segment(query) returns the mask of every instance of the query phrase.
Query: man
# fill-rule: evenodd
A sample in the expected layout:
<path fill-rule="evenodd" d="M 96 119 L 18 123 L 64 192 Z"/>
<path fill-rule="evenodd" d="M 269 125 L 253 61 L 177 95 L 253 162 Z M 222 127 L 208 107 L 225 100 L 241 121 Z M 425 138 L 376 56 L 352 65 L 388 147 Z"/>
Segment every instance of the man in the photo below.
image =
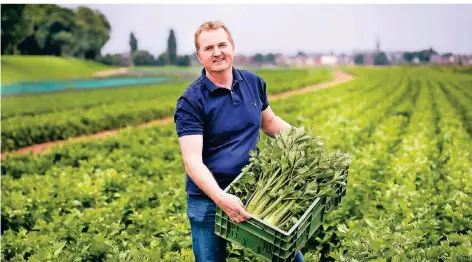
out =
<path fill-rule="evenodd" d="M 189 86 L 177 101 L 174 119 L 182 153 L 186 172 L 187 212 L 191 226 L 193 251 L 197 262 L 224 261 L 226 254 L 226 241 L 214 233 L 216 204 L 230 217 L 233 222 L 242 222 L 250 218 L 250 214 L 245 211 L 243 204 L 239 198 L 223 191 L 238 175 L 243 167 L 249 163 L 249 152 L 256 149 L 260 128 L 267 135 L 272 137 L 279 132 L 292 127 L 274 114 L 269 105 L 266 92 L 266 83 L 262 78 L 250 72 L 233 68 L 234 43 L 229 30 L 221 21 L 210 21 L 202 24 L 196 31 L 194 40 L 198 59 L 203 66 L 202 75 Z M 295 261 L 303 261 L 303 257 L 299 251 Z"/>

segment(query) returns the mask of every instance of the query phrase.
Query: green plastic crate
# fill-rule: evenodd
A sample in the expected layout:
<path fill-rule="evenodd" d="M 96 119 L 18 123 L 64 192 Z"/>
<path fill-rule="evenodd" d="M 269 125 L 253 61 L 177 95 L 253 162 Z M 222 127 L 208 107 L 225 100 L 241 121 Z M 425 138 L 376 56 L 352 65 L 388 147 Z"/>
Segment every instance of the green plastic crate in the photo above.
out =
<path fill-rule="evenodd" d="M 306 243 L 313 234 L 322 224 L 326 216 L 339 204 L 346 193 L 346 188 L 340 185 L 337 189 L 338 197 L 333 198 L 329 197 L 321 197 L 316 199 L 292 228 L 287 232 L 277 228 L 255 217 L 240 223 L 234 223 L 217 205 L 215 221 L 215 233 L 225 239 L 238 244 L 267 261 L 292 261 L 296 254 Z M 240 175 L 225 189 L 225 193 L 230 189 L 232 185 L 240 179 Z M 348 169 L 342 171 L 347 175 Z"/>

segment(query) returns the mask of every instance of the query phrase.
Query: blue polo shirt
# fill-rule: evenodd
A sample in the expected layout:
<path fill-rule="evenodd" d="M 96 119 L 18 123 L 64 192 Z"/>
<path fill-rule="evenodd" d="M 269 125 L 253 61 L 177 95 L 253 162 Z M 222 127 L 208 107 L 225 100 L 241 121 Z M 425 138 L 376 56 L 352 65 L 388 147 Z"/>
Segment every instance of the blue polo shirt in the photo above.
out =
<path fill-rule="evenodd" d="M 262 78 L 249 71 L 232 68 L 233 77 L 232 90 L 217 86 L 206 77 L 204 68 L 202 74 L 184 91 L 177 101 L 174 117 L 178 137 L 189 135 L 203 135 L 203 144 L 202 157 L 203 161 L 215 178 L 220 188 L 224 189 L 239 175 L 243 167 L 249 163 L 249 152 L 256 149 L 256 145 L 259 138 L 259 131 L 262 121 L 262 113 L 269 105 L 266 93 L 266 83 Z M 197 186 L 187 173 L 186 180 L 186 190 L 188 195 L 206 195 L 203 191 Z"/>

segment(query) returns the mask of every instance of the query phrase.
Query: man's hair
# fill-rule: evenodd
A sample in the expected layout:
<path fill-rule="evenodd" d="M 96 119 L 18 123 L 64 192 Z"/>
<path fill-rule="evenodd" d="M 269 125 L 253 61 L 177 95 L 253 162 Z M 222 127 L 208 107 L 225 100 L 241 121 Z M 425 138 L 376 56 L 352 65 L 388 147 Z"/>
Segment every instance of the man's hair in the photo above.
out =
<path fill-rule="evenodd" d="M 196 51 L 198 52 L 200 45 L 199 47 L 198 39 L 202 31 L 207 30 L 214 30 L 222 28 L 226 31 L 229 40 L 233 47 L 234 47 L 234 42 L 232 38 L 231 33 L 227 26 L 222 22 L 217 20 L 213 21 L 206 21 L 202 24 L 198 28 L 195 33 L 194 40 Z"/>

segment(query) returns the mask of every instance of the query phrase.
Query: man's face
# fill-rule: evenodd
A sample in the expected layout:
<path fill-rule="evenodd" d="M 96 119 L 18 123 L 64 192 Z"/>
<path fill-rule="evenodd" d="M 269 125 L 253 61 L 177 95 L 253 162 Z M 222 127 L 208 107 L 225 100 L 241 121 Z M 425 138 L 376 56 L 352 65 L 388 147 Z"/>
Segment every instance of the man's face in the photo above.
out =
<path fill-rule="evenodd" d="M 198 40 L 200 45 L 197 54 L 198 59 L 207 71 L 217 72 L 221 72 L 226 70 L 232 66 L 233 58 L 234 48 L 229 41 L 228 36 L 225 30 L 221 28 L 214 30 L 206 30 L 202 31 L 200 35 Z"/>

